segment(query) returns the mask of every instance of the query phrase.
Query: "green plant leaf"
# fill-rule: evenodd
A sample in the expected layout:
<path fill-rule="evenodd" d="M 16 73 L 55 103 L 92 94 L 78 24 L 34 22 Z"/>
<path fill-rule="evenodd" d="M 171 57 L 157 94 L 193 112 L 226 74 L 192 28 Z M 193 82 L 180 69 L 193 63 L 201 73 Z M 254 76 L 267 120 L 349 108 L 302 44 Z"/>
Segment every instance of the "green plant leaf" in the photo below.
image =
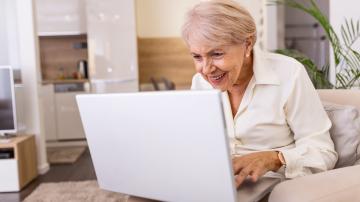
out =
<path fill-rule="evenodd" d="M 333 88 L 333 85 L 329 82 L 327 78 L 329 71 L 329 65 L 325 65 L 320 72 L 317 67 L 312 61 L 312 60 L 303 54 L 296 50 L 286 49 L 280 49 L 275 51 L 277 52 L 277 53 L 285 55 L 293 58 L 303 64 L 315 88 L 320 89 L 328 89 Z"/>
<path fill-rule="evenodd" d="M 311 2 L 311 6 L 306 7 L 303 5 L 299 3 L 294 0 L 277 0 L 276 2 L 279 4 L 285 5 L 294 8 L 299 9 L 307 13 L 316 19 L 324 29 L 325 33 L 331 44 L 333 49 L 333 52 L 335 60 L 335 64 L 337 65 L 340 63 L 341 51 L 342 51 L 338 36 L 337 35 L 331 26 L 329 22 L 326 17 L 326 16 L 323 15 L 321 11 L 313 0 L 309 1 Z"/>
<path fill-rule="evenodd" d="M 341 33 L 344 43 L 346 47 L 350 47 L 357 41 L 360 36 L 359 21 L 356 22 L 356 26 L 352 18 L 350 21 L 346 19 L 345 20 L 345 26 L 343 25 L 341 25 Z"/>
<path fill-rule="evenodd" d="M 327 38 L 329 41 L 333 50 L 334 60 L 336 67 L 336 88 L 350 88 L 360 80 L 360 53 L 351 48 L 360 37 L 360 23 L 358 19 L 355 23 L 353 19 L 347 20 L 346 18 L 344 23 L 341 27 L 340 33 L 342 38 L 343 43 L 342 44 L 326 16 L 321 11 L 314 0 L 309 0 L 310 4 L 308 5 L 299 3 L 295 0 L 270 0 L 274 3 L 298 9 L 310 15 L 317 20 L 324 30 Z M 289 52 L 285 52 L 286 55 L 293 57 L 303 63 L 307 68 L 307 70 L 312 77 L 312 79 L 316 79 L 320 78 L 315 69 L 317 69 L 313 62 L 309 59 L 300 58 L 295 55 L 289 54 Z M 323 70 L 319 70 L 324 74 L 322 78 L 328 79 L 329 70 Z M 320 86 L 321 79 L 315 82 L 313 80 L 314 86 Z M 330 68 L 326 64 L 323 68 Z"/>

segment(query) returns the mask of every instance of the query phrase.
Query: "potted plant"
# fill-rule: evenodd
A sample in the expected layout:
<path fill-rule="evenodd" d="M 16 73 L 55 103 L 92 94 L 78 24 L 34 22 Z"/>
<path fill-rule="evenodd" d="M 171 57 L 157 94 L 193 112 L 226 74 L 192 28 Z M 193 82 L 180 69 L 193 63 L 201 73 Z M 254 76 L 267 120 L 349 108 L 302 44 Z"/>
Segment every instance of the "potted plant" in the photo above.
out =
<path fill-rule="evenodd" d="M 309 0 L 309 5 L 304 5 L 294 0 L 272 0 L 269 2 L 291 7 L 297 9 L 301 10 L 310 15 L 318 22 L 325 31 L 326 37 L 329 41 L 332 49 L 335 62 L 336 79 L 336 83 L 332 84 L 329 80 L 329 63 L 319 69 L 312 60 L 299 52 L 295 50 L 284 49 L 278 50 L 276 52 L 295 58 L 305 66 L 313 83 L 316 88 L 334 88 L 347 89 L 355 87 L 360 82 L 360 53 L 353 49 L 353 45 L 360 38 L 360 25 L 359 21 L 354 22 L 353 20 L 345 20 L 345 23 L 341 27 L 341 35 L 342 39 L 341 42 L 326 16 L 321 11 L 314 0 Z"/>

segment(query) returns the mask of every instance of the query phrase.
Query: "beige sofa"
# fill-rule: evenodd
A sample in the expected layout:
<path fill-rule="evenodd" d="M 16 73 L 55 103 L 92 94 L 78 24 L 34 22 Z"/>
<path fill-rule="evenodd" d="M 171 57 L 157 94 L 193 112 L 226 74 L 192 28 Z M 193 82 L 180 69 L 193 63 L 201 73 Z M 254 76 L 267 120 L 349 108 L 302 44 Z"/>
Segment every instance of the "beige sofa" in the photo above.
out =
<path fill-rule="evenodd" d="M 285 181 L 277 185 L 271 193 L 269 198 L 269 202 L 306 202 L 311 201 L 322 202 L 337 201 L 341 202 L 346 201 L 360 201 L 360 113 L 360 90 L 318 90 L 320 97 L 333 123 L 330 133 L 334 141 L 336 150 L 339 154 L 339 159 L 334 170 Z M 336 103 L 336 106 L 330 103 Z"/>

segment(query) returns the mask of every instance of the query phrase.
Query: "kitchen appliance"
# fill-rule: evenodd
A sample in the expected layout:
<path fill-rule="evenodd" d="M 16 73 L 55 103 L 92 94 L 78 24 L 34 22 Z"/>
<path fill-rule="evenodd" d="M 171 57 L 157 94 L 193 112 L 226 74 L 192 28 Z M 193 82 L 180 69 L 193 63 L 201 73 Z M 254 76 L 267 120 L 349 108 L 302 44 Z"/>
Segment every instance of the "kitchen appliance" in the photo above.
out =
<path fill-rule="evenodd" d="M 87 79 L 88 77 L 87 61 L 85 60 L 80 60 L 78 63 L 78 73 L 79 73 L 81 78 Z"/>
<path fill-rule="evenodd" d="M 92 93 L 107 93 L 130 92 L 138 91 L 139 86 L 138 81 L 137 37 L 135 15 L 135 4 L 133 0 L 121 0 L 123 1 L 109 0 L 102 1 L 94 0 L 87 0 L 87 29 L 88 47 L 89 77 Z"/>

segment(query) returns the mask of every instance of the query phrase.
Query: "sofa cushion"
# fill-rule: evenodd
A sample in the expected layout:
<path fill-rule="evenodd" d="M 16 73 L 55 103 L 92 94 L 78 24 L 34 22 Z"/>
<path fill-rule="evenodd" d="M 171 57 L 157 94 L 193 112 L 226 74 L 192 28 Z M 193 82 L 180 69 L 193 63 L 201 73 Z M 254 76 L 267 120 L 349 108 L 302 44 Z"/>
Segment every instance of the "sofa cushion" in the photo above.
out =
<path fill-rule="evenodd" d="M 339 158 L 335 167 L 337 168 L 354 165 L 356 163 L 360 163 L 360 113 L 358 109 L 352 106 L 341 105 L 325 102 L 323 104 L 326 111 L 332 123 L 332 128 L 331 126 L 330 133 L 331 137 L 334 142 L 335 146 L 335 150 L 338 152 Z"/>
<path fill-rule="evenodd" d="M 360 201 L 360 166 L 351 166 L 349 167 L 336 169 L 328 171 L 302 177 L 296 178 L 291 180 L 287 180 L 277 185 L 271 193 L 268 201 L 271 202 L 327 202 Z"/>

